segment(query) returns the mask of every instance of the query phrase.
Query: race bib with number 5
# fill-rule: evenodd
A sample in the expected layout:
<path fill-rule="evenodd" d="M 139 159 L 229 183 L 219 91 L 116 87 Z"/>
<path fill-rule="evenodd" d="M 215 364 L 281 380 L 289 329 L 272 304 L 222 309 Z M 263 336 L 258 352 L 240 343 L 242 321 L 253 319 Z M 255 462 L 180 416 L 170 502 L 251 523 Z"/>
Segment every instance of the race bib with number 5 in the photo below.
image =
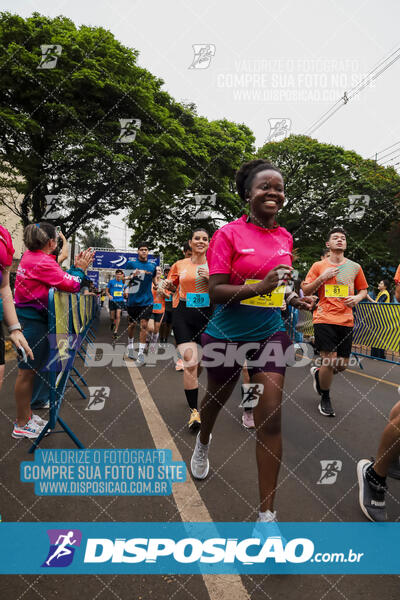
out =
<path fill-rule="evenodd" d="M 210 299 L 208 293 L 187 293 L 186 298 L 186 306 L 190 308 L 192 307 L 201 308 L 210 306 Z"/>
<path fill-rule="evenodd" d="M 349 296 L 349 286 L 347 285 L 331 284 L 326 284 L 325 287 L 325 297 L 330 298 L 345 298 Z"/>
<path fill-rule="evenodd" d="M 283 285 L 273 289 L 270 293 L 252 297 L 241 301 L 241 304 L 263 308 L 280 308 L 283 303 L 285 290 L 285 286 Z M 258 283 L 262 280 L 256 280 L 248 279 L 245 281 L 245 285 Z"/>

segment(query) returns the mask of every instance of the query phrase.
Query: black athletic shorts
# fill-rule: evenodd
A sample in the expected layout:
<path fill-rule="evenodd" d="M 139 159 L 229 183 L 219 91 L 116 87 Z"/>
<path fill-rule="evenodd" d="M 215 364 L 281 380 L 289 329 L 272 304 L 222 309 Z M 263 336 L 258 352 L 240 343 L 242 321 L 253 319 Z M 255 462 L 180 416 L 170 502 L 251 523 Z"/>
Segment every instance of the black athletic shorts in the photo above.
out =
<path fill-rule="evenodd" d="M 207 326 L 212 313 L 211 307 L 199 308 L 186 308 L 186 301 L 180 300 L 179 304 L 173 311 L 173 329 L 175 340 L 178 345 L 183 343 L 194 342 L 201 344 L 201 335 Z"/>
<path fill-rule="evenodd" d="M 315 345 L 318 351 L 332 352 L 336 352 L 338 356 L 345 358 L 349 357 L 352 349 L 352 343 L 353 327 L 330 324 L 320 324 L 314 324 Z"/>
<path fill-rule="evenodd" d="M 153 304 L 146 306 L 136 305 L 128 306 L 127 309 L 128 314 L 128 318 L 130 322 L 138 322 L 141 320 L 149 320 L 152 316 L 153 308 Z"/>
<path fill-rule="evenodd" d="M 155 324 L 156 323 L 162 322 L 161 321 L 164 315 L 164 313 L 155 313 L 153 312 L 150 318 L 154 320 Z"/>
<path fill-rule="evenodd" d="M 173 324 L 172 323 L 172 319 L 173 311 L 172 302 L 166 302 L 165 305 L 165 309 L 164 318 L 163 322 L 169 325 Z"/>
<path fill-rule="evenodd" d="M 5 363 L 5 346 L 4 335 L 2 325 L 2 321 L 0 321 L 0 365 L 4 365 Z"/>
<path fill-rule="evenodd" d="M 109 310 L 111 311 L 118 310 L 122 310 L 123 308 L 123 302 L 116 302 L 112 300 L 109 300 Z"/>

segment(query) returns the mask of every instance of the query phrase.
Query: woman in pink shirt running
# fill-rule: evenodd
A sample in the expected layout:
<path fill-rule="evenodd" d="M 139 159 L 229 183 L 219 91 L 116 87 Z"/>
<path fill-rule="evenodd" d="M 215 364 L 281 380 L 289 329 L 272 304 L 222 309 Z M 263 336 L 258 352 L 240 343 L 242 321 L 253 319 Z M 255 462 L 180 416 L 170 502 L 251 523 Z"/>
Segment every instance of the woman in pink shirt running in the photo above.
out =
<path fill-rule="evenodd" d="M 285 331 L 280 309 L 283 299 L 283 289 L 280 296 L 272 291 L 290 279 L 293 241 L 291 233 L 276 224 L 275 217 L 284 204 L 284 182 L 279 170 L 267 161 L 260 159 L 243 164 L 236 175 L 237 190 L 249 214 L 225 225 L 214 234 L 207 253 L 210 276 L 209 285 L 210 301 L 217 306 L 202 337 L 203 361 L 207 369 L 208 379 L 207 391 L 201 405 L 201 427 L 191 461 L 191 468 L 194 478 L 205 479 L 209 470 L 208 454 L 213 427 L 220 411 L 234 390 L 245 359 L 252 387 L 249 397 L 254 405 L 254 417 L 257 433 L 256 453 L 259 483 L 260 500 L 258 521 L 276 521 L 273 503 L 282 454 L 281 421 L 281 405 L 286 363 L 294 358 L 293 346 Z M 295 292 L 285 294 L 285 301 L 298 308 L 310 309 L 314 302 L 312 298 L 299 298 Z M 232 360 L 233 345 L 236 346 L 235 360 Z"/>

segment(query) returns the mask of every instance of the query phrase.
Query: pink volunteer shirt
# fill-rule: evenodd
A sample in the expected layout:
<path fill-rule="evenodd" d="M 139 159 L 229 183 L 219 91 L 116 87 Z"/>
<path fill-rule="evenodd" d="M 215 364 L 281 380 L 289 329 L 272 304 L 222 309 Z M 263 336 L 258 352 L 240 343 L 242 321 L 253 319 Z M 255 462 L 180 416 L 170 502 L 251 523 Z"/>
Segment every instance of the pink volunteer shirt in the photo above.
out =
<path fill-rule="evenodd" d="M 268 229 L 247 222 L 247 215 L 225 225 L 213 235 L 207 254 L 210 275 L 219 273 L 230 274 L 229 284 L 242 285 L 246 279 L 263 279 L 271 269 L 280 264 L 292 266 L 292 258 L 293 240 L 292 236 L 285 228 L 278 226 Z"/>

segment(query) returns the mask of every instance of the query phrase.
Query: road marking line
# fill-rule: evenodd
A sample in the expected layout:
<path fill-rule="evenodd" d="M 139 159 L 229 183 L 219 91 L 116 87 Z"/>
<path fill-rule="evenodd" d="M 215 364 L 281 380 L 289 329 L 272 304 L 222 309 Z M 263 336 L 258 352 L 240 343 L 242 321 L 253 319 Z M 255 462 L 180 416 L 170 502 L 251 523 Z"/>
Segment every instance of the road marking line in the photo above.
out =
<path fill-rule="evenodd" d="M 397 388 L 399 387 L 399 383 L 395 383 L 388 381 L 369 375 L 362 373 L 361 372 L 348 369 L 346 369 L 346 373 L 347 372 L 359 375 L 373 380 L 393 386 Z"/>
<path fill-rule="evenodd" d="M 182 457 L 138 369 L 129 362 L 125 361 L 127 367 L 145 418 L 156 448 L 161 449 L 171 449 L 173 461 L 183 461 Z M 212 522 L 213 521 L 188 471 L 186 482 L 173 485 L 173 496 L 183 522 Z M 240 575 L 219 575 L 201 574 L 209 594 L 210 600 L 250 600 L 250 597 L 242 582 Z"/>

